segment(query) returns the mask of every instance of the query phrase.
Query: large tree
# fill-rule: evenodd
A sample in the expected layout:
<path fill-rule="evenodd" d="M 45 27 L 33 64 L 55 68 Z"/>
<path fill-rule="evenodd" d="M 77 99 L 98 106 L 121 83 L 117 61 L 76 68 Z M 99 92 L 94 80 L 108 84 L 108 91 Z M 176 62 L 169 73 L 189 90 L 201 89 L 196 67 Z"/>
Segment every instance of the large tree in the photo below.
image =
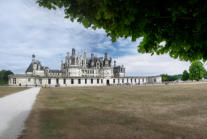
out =
<path fill-rule="evenodd" d="M 1 70 L 0 73 L 0 84 L 4 84 L 8 83 L 8 75 L 14 74 L 13 73 L 13 72 L 9 70 Z"/>
<path fill-rule="evenodd" d="M 204 78 L 207 79 L 207 70 L 205 70 L 204 74 Z"/>
<path fill-rule="evenodd" d="M 203 78 L 204 77 L 205 69 L 203 66 L 202 62 L 201 62 L 197 60 L 195 62 L 194 60 L 189 68 L 189 76 L 191 80 L 197 80 L 197 81 Z"/>
<path fill-rule="evenodd" d="M 189 74 L 187 70 L 184 70 L 183 74 L 181 79 L 184 81 L 188 80 L 189 78 Z"/>
<path fill-rule="evenodd" d="M 131 37 L 133 42 L 140 37 L 144 37 L 142 42 L 138 47 L 138 51 L 142 53 L 161 54 L 167 53 L 174 58 L 179 58 L 182 60 L 191 60 L 200 59 L 207 60 L 207 38 L 206 40 L 207 32 L 207 1 L 197 0 L 165 0 L 167 1 L 159 0 L 37 0 L 40 6 L 48 7 L 49 9 L 64 8 L 65 13 L 65 17 L 73 21 L 76 19 L 86 27 L 98 28 L 102 28 L 106 31 L 107 35 L 111 37 L 113 42 L 120 37 L 124 37 L 126 38 Z M 159 44 L 165 40 L 165 46 Z"/>

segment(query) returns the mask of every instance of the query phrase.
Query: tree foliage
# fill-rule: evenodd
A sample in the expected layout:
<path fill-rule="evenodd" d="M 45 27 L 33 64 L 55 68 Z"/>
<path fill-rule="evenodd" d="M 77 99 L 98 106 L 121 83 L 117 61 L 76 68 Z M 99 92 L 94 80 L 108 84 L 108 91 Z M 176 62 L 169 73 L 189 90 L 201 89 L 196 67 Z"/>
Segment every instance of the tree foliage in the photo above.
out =
<path fill-rule="evenodd" d="M 1 70 L 0 73 L 0 84 L 7 84 L 8 82 L 8 75 L 14 74 L 13 73 L 13 72 L 9 70 Z"/>
<path fill-rule="evenodd" d="M 205 68 L 203 66 L 202 62 L 201 62 L 197 60 L 195 62 L 194 60 L 189 68 L 189 76 L 191 80 L 197 80 L 197 81 L 203 78 L 204 76 Z"/>
<path fill-rule="evenodd" d="M 207 70 L 205 70 L 204 73 L 204 78 L 207 79 Z"/>
<path fill-rule="evenodd" d="M 133 42 L 140 37 L 144 37 L 142 42 L 138 47 L 138 51 L 142 53 L 161 54 L 167 53 L 174 58 L 179 58 L 182 60 L 192 60 L 200 59 L 207 60 L 207 42 L 206 38 L 207 34 L 207 1 L 195 0 L 179 1 L 181 0 L 169 0 L 165 1 L 159 0 L 37 0 L 40 6 L 43 6 L 49 9 L 64 8 L 65 14 L 65 18 L 70 18 L 71 21 L 76 20 L 84 25 L 86 28 L 91 27 L 94 29 L 98 28 L 102 28 L 106 31 L 107 35 L 111 37 L 113 42 L 120 37 L 124 37 L 126 38 L 131 37 Z M 165 40 L 165 46 L 159 44 Z"/>
<path fill-rule="evenodd" d="M 183 74 L 181 79 L 184 81 L 188 80 L 189 78 L 189 72 L 188 74 L 187 70 L 184 70 Z"/>
<path fill-rule="evenodd" d="M 174 81 L 180 79 L 181 79 L 182 75 L 181 74 L 175 75 L 162 74 L 161 77 L 162 75 L 162 80 L 163 82 L 168 81 Z"/>

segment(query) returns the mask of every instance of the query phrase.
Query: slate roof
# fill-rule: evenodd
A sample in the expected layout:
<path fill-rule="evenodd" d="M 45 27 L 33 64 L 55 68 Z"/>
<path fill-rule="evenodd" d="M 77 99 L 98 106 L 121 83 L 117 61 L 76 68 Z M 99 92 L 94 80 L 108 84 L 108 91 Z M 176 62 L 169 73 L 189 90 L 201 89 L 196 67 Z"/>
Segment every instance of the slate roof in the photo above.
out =
<path fill-rule="evenodd" d="M 61 71 L 59 70 L 49 70 L 49 72 L 56 73 L 61 73 Z"/>
<path fill-rule="evenodd" d="M 43 70 L 43 66 L 41 65 L 39 61 L 34 61 L 36 62 L 31 62 L 31 63 L 27 69 L 26 72 L 33 72 L 33 67 L 34 63 L 38 63 L 36 64 L 40 65 L 40 69 Z"/>
<path fill-rule="evenodd" d="M 32 62 L 27 69 L 26 72 L 33 72 L 33 62 Z"/>

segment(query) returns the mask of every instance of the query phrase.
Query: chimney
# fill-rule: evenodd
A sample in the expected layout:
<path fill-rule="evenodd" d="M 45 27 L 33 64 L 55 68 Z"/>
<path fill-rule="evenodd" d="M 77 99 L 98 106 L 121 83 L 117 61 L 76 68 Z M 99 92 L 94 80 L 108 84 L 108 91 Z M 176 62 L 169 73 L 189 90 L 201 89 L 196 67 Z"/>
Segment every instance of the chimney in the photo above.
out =
<path fill-rule="evenodd" d="M 108 58 L 108 54 L 109 53 L 105 52 L 105 57 L 106 61 Z"/>
<path fill-rule="evenodd" d="M 87 57 L 87 53 L 85 49 L 84 51 L 84 58 L 86 58 Z"/>
<path fill-rule="evenodd" d="M 72 56 L 75 56 L 75 48 L 72 48 Z"/>
<path fill-rule="evenodd" d="M 114 67 L 116 67 L 116 61 L 114 59 Z"/>
<path fill-rule="evenodd" d="M 91 53 L 91 59 L 94 60 L 94 55 L 95 54 Z"/>
<path fill-rule="evenodd" d="M 67 52 L 67 56 L 68 58 L 70 54 L 68 53 L 70 52 Z"/>

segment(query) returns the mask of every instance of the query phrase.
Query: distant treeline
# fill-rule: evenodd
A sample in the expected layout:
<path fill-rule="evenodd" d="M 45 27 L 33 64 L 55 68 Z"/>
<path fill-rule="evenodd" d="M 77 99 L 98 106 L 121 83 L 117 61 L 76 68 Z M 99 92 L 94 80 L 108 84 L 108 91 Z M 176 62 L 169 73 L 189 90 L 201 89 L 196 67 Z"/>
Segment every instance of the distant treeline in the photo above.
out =
<path fill-rule="evenodd" d="M 162 75 L 162 80 L 163 82 L 168 81 L 173 81 L 181 79 L 183 75 L 182 74 L 174 75 L 162 74 L 161 77 Z"/>
<path fill-rule="evenodd" d="M 207 71 L 204 67 L 203 63 L 197 60 L 195 61 L 193 61 L 190 66 L 188 71 L 186 70 L 183 71 L 183 74 L 173 75 L 162 74 L 161 77 L 162 75 L 162 80 L 163 82 L 168 81 L 182 80 L 185 81 L 190 80 L 194 80 L 198 81 L 202 79 L 207 79 Z"/>
<path fill-rule="evenodd" d="M 1 70 L 0 73 L 0 85 L 8 84 L 8 75 L 13 74 L 13 72 L 9 70 Z"/>

